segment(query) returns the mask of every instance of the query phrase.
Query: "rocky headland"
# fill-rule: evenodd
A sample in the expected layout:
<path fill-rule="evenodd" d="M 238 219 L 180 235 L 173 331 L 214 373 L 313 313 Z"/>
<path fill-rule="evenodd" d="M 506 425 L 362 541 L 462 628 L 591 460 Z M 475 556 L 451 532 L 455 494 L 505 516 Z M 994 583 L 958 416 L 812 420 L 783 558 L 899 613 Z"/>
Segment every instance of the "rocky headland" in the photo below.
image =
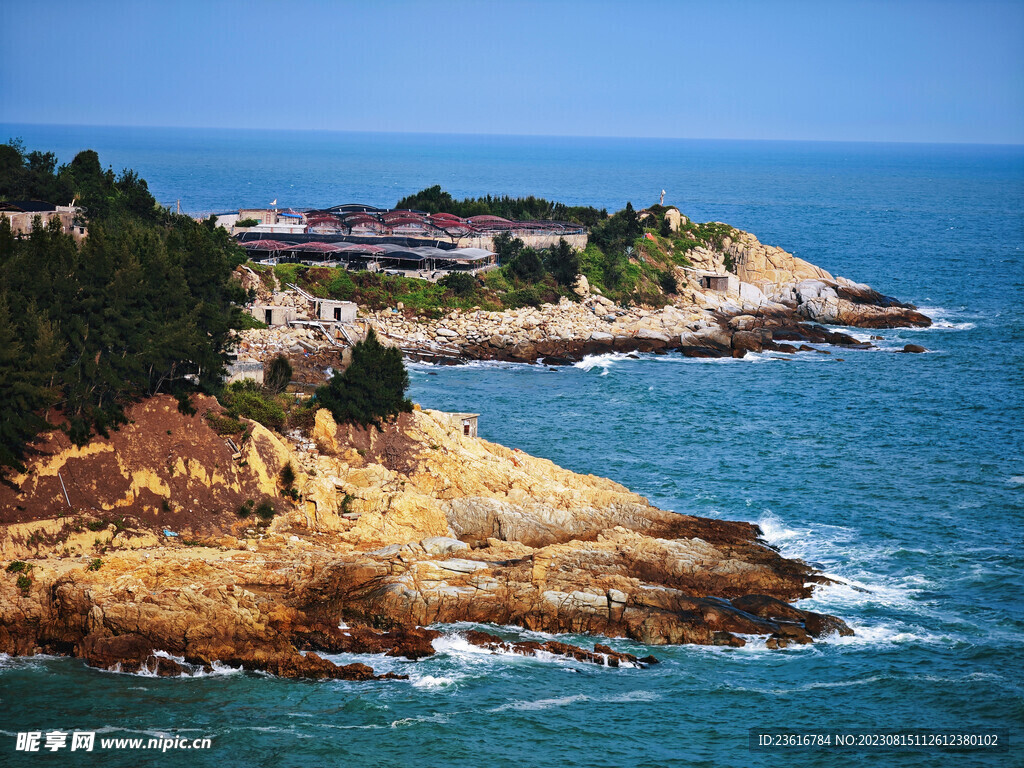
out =
<path fill-rule="evenodd" d="M 49 432 L 35 447 L 26 472 L 0 488 L 0 653 L 73 655 L 101 668 L 179 675 L 221 664 L 291 677 L 374 679 L 379 677 L 368 664 L 336 665 L 321 653 L 383 653 L 415 659 L 433 654 L 438 625 L 461 622 L 518 626 L 550 633 L 586 633 L 658 644 L 693 643 L 741 647 L 754 634 L 776 648 L 850 630 L 840 619 L 791 606 L 826 580 L 807 564 L 783 557 L 760 540 L 758 527 L 749 523 L 703 519 L 660 510 L 616 482 L 571 472 L 522 452 L 463 435 L 460 421 L 448 414 L 417 409 L 380 430 L 338 425 L 321 409 L 310 437 L 283 436 L 251 421 L 239 441 L 230 443 L 212 428 L 222 408 L 211 398 L 194 398 L 195 415 L 183 414 L 172 397 L 160 396 L 134 405 L 124 428 L 77 448 L 60 431 Z M 592 650 L 554 641 L 513 643 L 484 632 L 470 631 L 466 640 L 495 652 L 549 653 L 612 666 L 653 664 L 598 643 Z M 276 514 L 263 520 L 247 515 L 254 502 L 271 502 Z"/>
<path fill-rule="evenodd" d="M 575 286 L 578 302 L 563 299 L 559 304 L 497 312 L 455 310 L 438 319 L 407 316 L 396 309 L 373 313 L 369 319 L 379 334 L 404 349 L 411 358 L 451 362 L 467 359 L 563 363 L 600 353 L 677 351 L 691 357 L 742 357 L 750 352 L 772 351 L 786 353 L 811 350 L 809 343 L 864 348 L 872 344 L 822 326 L 849 326 L 862 328 L 927 327 L 932 321 L 914 307 L 843 277 L 837 277 L 777 247 L 762 245 L 753 234 L 733 230 L 734 237 L 725 237 L 719 247 L 698 247 L 686 253 L 691 267 L 675 267 L 674 276 L 679 289 L 661 309 L 620 306 L 591 288 L 584 276 Z"/>

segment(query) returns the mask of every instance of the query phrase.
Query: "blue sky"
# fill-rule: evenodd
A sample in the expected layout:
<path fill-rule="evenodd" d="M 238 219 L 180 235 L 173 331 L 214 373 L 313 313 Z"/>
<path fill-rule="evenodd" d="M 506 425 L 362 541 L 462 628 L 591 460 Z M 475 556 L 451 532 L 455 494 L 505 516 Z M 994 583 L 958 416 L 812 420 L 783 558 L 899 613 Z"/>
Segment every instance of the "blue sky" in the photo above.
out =
<path fill-rule="evenodd" d="M 306 2 L 94 2 L 51 0 L 33 11 L 23 2 L 0 0 L 0 122 L 650 137 L 1010 143 L 1024 143 L 1024 2 L 888 0 L 884 2 L 609 2 L 578 0 L 539 2 Z"/>

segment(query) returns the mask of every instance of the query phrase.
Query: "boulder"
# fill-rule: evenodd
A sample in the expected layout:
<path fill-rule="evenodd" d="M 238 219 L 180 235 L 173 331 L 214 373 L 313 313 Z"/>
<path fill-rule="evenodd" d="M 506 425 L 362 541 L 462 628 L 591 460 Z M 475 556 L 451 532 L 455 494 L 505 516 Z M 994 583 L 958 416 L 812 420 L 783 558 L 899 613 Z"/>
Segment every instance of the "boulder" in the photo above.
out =
<path fill-rule="evenodd" d="M 739 315 L 729 319 L 729 327 L 736 331 L 744 331 L 749 330 L 757 324 L 757 318 L 750 315 Z"/>
<path fill-rule="evenodd" d="M 425 538 L 420 542 L 420 546 L 428 555 L 435 556 L 446 554 L 451 554 L 460 551 L 469 550 L 469 545 L 457 539 L 442 536 Z"/>

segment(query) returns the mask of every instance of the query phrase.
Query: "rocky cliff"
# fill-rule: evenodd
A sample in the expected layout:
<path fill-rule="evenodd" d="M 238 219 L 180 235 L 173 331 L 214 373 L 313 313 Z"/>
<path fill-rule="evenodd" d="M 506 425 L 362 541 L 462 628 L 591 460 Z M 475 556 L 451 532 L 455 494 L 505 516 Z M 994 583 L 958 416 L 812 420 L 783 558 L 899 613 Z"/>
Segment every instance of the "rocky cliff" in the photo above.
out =
<path fill-rule="evenodd" d="M 808 596 L 822 578 L 801 562 L 786 559 L 760 541 L 758 528 L 748 523 L 709 520 L 666 512 L 610 480 L 568 472 L 548 461 L 462 434 L 458 421 L 444 413 L 415 410 L 382 430 L 338 427 L 326 411 L 318 412 L 311 450 L 253 424 L 240 445 L 231 446 L 213 430 L 202 412 L 217 410 L 214 401 L 199 401 L 199 414 L 186 417 L 171 398 L 159 397 L 135 406 L 124 429 L 77 450 L 50 437 L 18 483 L 0 494 L 0 548 L 7 571 L 0 574 L 0 652 L 74 654 L 97 666 L 175 674 L 222 663 L 288 676 L 374 678 L 373 670 L 362 664 L 339 667 L 315 652 L 384 652 L 416 658 L 433 653 L 431 624 L 465 622 L 512 624 L 548 632 L 584 632 L 647 642 L 743 645 L 743 635 L 766 635 L 774 648 L 849 629 L 840 619 L 793 608 L 788 602 Z M 607 664 L 648 663 L 599 645 L 590 651 L 554 642 L 507 646 L 519 653 L 551 652 Z M 272 499 L 279 513 L 267 523 L 235 513 L 246 500 Z M 470 640 L 490 649 L 506 648 L 500 639 L 478 632 Z M 290 462 L 296 479 L 283 489 L 279 472 Z"/>

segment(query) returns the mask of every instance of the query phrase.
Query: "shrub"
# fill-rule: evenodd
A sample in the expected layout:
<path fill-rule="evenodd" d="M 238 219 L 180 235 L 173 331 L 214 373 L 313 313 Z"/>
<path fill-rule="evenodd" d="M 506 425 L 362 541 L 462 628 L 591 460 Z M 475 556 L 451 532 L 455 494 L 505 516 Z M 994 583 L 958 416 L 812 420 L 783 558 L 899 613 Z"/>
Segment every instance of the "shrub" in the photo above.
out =
<path fill-rule="evenodd" d="M 263 500 L 255 509 L 255 515 L 264 522 L 269 522 L 274 516 L 276 514 L 276 510 L 273 504 L 267 500 Z"/>
<path fill-rule="evenodd" d="M 511 275 L 525 282 L 531 283 L 540 280 L 543 276 L 545 271 L 543 262 L 537 251 L 531 248 L 524 248 L 508 265 L 508 269 Z"/>
<path fill-rule="evenodd" d="M 510 263 L 516 259 L 524 247 L 524 242 L 519 238 L 513 238 L 508 232 L 502 232 L 493 238 L 493 246 L 498 258 L 499 265 L 505 265 Z"/>
<path fill-rule="evenodd" d="M 506 294 L 504 302 L 507 307 L 512 308 L 518 308 L 526 306 L 540 307 L 543 302 L 541 294 L 536 286 L 529 286 L 514 290 Z"/>
<path fill-rule="evenodd" d="M 16 585 L 25 596 L 31 587 L 33 581 L 26 574 L 22 574 L 17 577 Z"/>
<path fill-rule="evenodd" d="M 264 386 L 267 391 L 272 394 L 278 394 L 284 391 L 290 382 L 293 374 L 293 369 L 287 358 L 282 354 L 276 354 L 266 366 L 264 376 Z"/>
<path fill-rule="evenodd" d="M 257 225 L 260 223 L 258 219 L 251 218 L 237 220 L 234 226 L 242 228 L 252 227 Z"/>
<path fill-rule="evenodd" d="M 315 425 L 315 414 L 317 409 L 315 405 L 311 403 L 304 406 L 300 406 L 293 409 L 287 416 L 287 427 L 290 429 L 297 429 L 303 434 L 309 434 Z"/>
<path fill-rule="evenodd" d="M 234 418 L 241 416 L 251 419 L 273 429 L 280 429 L 285 420 L 285 411 L 275 397 L 267 395 L 259 384 L 249 378 L 231 383 L 225 390 L 221 399 L 222 403 L 227 409 L 230 416 Z"/>
<path fill-rule="evenodd" d="M 249 499 L 240 506 L 236 512 L 237 516 L 241 519 L 247 519 L 253 514 L 254 504 L 253 500 Z"/>
<path fill-rule="evenodd" d="M 235 435 L 241 433 L 244 429 L 244 425 L 237 419 L 224 414 L 220 414 L 210 411 L 205 416 L 205 418 L 213 430 L 220 436 Z"/>
<path fill-rule="evenodd" d="M 439 280 L 438 284 L 459 297 L 465 297 L 471 295 L 478 290 L 479 284 L 477 280 L 473 275 L 463 272 L 451 272 Z"/>
<path fill-rule="evenodd" d="M 335 373 L 329 382 L 316 390 L 316 400 L 323 407 L 329 409 L 337 422 L 353 422 L 366 426 L 371 424 L 380 425 L 381 421 L 412 410 L 412 403 L 404 397 L 410 383 L 399 349 L 382 346 L 371 327 L 366 339 L 355 344 L 352 350 L 352 362 L 344 372 Z"/>
<path fill-rule="evenodd" d="M 282 468 L 279 474 L 279 480 L 283 488 L 288 489 L 292 488 L 296 479 L 296 475 L 292 464 L 290 462 Z"/>
<path fill-rule="evenodd" d="M 99 571 L 103 564 L 103 561 L 99 558 L 92 559 L 87 567 L 87 571 Z"/>
<path fill-rule="evenodd" d="M 659 284 L 662 291 L 666 294 L 674 294 L 678 292 L 678 286 L 676 276 L 670 271 L 664 271 L 659 276 Z"/>
<path fill-rule="evenodd" d="M 259 320 L 249 313 L 247 312 L 241 312 L 239 318 L 239 330 L 264 329 L 268 328 L 267 324 Z"/>
<path fill-rule="evenodd" d="M 560 238 L 556 246 L 547 249 L 545 263 L 547 269 L 555 278 L 560 285 L 570 287 L 575 283 L 580 271 L 580 263 L 579 254 L 568 244 L 564 238 Z"/>
<path fill-rule="evenodd" d="M 11 562 L 6 569 L 8 573 L 18 573 L 30 571 L 32 566 L 23 561 L 17 560 Z"/>

